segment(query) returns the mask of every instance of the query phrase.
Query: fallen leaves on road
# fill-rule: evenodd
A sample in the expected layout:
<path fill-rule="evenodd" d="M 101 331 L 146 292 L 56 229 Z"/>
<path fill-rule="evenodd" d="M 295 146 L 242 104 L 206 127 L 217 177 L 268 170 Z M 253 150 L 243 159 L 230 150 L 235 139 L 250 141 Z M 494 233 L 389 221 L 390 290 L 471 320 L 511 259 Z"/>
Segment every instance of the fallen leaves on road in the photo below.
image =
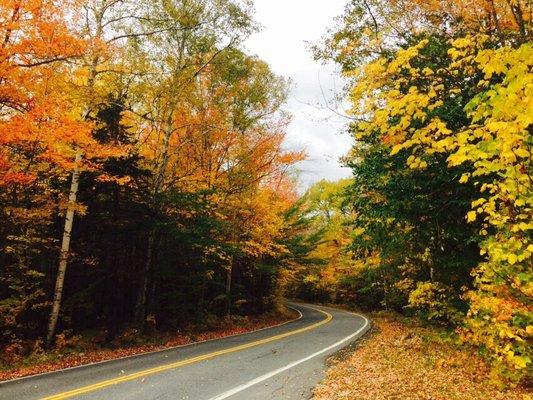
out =
<path fill-rule="evenodd" d="M 364 339 L 355 352 L 346 357 L 336 356 L 325 380 L 315 389 L 314 400 L 390 400 L 394 399 L 411 400 L 530 400 L 525 389 L 516 388 L 506 391 L 502 391 L 489 384 L 489 368 L 472 348 L 459 347 L 448 333 L 433 328 L 423 327 L 391 315 L 372 315 L 374 331 L 368 339 Z"/>

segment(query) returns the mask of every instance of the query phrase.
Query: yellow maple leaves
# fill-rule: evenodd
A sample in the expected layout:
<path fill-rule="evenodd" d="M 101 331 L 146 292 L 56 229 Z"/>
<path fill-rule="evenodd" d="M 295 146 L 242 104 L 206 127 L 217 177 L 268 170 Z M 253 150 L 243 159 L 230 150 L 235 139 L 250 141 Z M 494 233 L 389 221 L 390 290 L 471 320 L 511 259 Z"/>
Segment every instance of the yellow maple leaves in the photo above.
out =
<path fill-rule="evenodd" d="M 421 51 L 429 44 L 426 39 L 407 49 L 399 50 L 392 60 L 379 59 L 368 66 L 364 74 L 360 74 L 352 92 L 353 113 L 372 117 L 368 121 L 357 125 L 357 137 L 369 136 L 379 131 L 383 142 L 391 146 L 390 155 L 407 152 L 406 166 L 411 169 L 425 169 L 436 154 L 445 154 L 450 167 L 465 166 L 469 171 L 460 175 L 457 184 L 469 184 L 478 188 L 483 197 L 472 202 L 472 208 L 465 216 L 465 222 L 480 224 L 480 235 L 486 238 L 481 249 L 486 258 L 475 272 L 478 293 L 470 295 L 471 308 L 503 321 L 502 329 L 513 333 L 498 338 L 490 326 L 491 319 L 478 319 L 479 314 L 473 311 L 467 321 L 473 334 L 469 336 L 476 343 L 490 346 L 495 360 L 506 368 L 521 370 L 531 364 L 523 329 L 509 318 L 501 318 L 503 309 L 508 310 L 511 303 L 514 314 L 519 320 L 531 318 L 531 313 L 521 296 L 532 293 L 531 248 L 530 233 L 533 228 L 533 196 L 531 174 L 532 157 L 533 95 L 533 44 L 527 43 L 517 46 L 492 46 L 489 35 L 479 34 L 454 39 L 449 42 L 449 64 L 446 69 L 417 68 L 424 56 Z M 459 129 L 448 126 L 437 114 L 444 103 L 463 95 L 462 79 L 470 80 L 475 76 L 481 77 L 477 83 L 477 94 L 472 97 L 465 108 L 469 122 Z M 381 75 L 377 80 L 374 75 L 378 70 Z"/>

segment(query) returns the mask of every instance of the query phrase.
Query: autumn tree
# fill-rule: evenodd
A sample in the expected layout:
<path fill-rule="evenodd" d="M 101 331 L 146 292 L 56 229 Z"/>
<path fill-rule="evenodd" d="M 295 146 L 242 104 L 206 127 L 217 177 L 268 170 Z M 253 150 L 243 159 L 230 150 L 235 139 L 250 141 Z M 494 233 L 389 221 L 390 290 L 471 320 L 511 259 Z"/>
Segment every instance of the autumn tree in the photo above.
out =
<path fill-rule="evenodd" d="M 147 131 L 148 159 L 165 161 L 165 153 L 159 155 L 151 150 L 164 150 L 168 146 L 167 161 L 161 165 L 165 170 L 158 199 L 161 212 L 174 213 L 174 206 L 165 200 L 174 196 L 176 192 L 200 193 L 205 201 L 209 200 L 216 204 L 216 213 L 222 225 L 229 227 L 229 231 L 221 231 L 216 251 L 209 248 L 210 257 L 218 257 L 227 264 L 226 293 L 229 308 L 231 285 L 231 271 L 235 253 L 244 239 L 238 232 L 240 207 L 249 198 L 253 199 L 260 187 L 269 181 L 281 180 L 289 167 L 303 156 L 298 152 L 287 152 L 282 149 L 287 118 L 278 111 L 285 98 L 286 88 L 285 82 L 273 74 L 265 63 L 246 55 L 234 47 L 228 47 L 211 55 L 210 65 L 200 65 L 193 85 L 189 85 L 188 92 L 182 92 L 179 106 L 182 113 L 175 115 L 176 128 L 168 137 L 168 144 L 164 141 L 166 136 L 158 134 L 158 130 Z M 163 147 L 156 141 L 161 138 Z"/>
<path fill-rule="evenodd" d="M 240 45 L 255 28 L 248 1 L 96 1 L 68 2 L 13 1 L 1 5 L 4 41 L 2 68 L 2 119 L 0 123 L 0 181 L 1 309 L 3 333 L 1 344 L 23 353 L 39 348 L 41 337 L 52 343 L 58 331 L 65 335 L 89 329 L 101 330 L 105 342 L 121 339 L 121 333 L 133 325 L 175 330 L 192 322 L 200 323 L 227 312 L 246 314 L 267 311 L 278 305 L 279 255 L 287 252 L 281 241 L 284 225 L 282 215 L 295 198 L 291 168 L 304 154 L 284 149 L 285 129 L 289 119 L 281 109 L 287 93 L 287 82 L 273 73 L 265 62 L 244 52 Z"/>
<path fill-rule="evenodd" d="M 0 183 L 2 199 L 2 264 L 6 269 L 3 275 L 9 313 L 13 305 L 18 303 L 16 316 L 5 316 L 5 331 L 8 336 L 18 324 L 17 319 L 30 309 L 38 298 L 42 301 L 42 292 L 37 288 L 32 296 L 23 289 L 41 275 L 34 261 L 35 255 L 54 248 L 54 238 L 46 235 L 57 211 L 54 197 L 60 194 L 50 186 L 50 179 L 63 178 L 72 165 L 76 148 L 94 144 L 90 134 L 90 124 L 76 117 L 76 103 L 70 95 L 69 68 L 65 61 L 81 58 L 86 50 L 87 44 L 72 32 L 65 10 L 57 2 L 39 1 L 6 1 L 0 7 L 0 33 L 2 37 L 0 69 L 1 80 L 0 111 L 2 115 L 0 125 Z M 75 3 L 66 2 L 68 8 Z"/>
<path fill-rule="evenodd" d="M 89 0 L 81 3 L 73 3 L 70 9 L 72 15 L 78 17 L 75 32 L 86 41 L 88 45 L 84 57 L 80 57 L 73 73 L 72 88 L 76 94 L 77 106 L 76 113 L 80 121 L 89 122 L 93 113 L 110 94 L 110 81 L 114 78 L 120 81 L 126 75 L 135 75 L 143 71 L 133 72 L 128 67 L 111 59 L 113 52 L 124 52 L 128 41 L 148 36 L 155 33 L 144 28 L 139 22 L 144 16 L 143 1 L 118 2 L 113 0 L 97 1 Z M 80 210 L 77 201 L 80 173 L 88 169 L 94 168 L 93 157 L 111 156 L 121 149 L 113 148 L 117 143 L 108 142 L 102 147 L 99 142 L 92 140 L 92 147 L 75 146 L 68 201 L 60 251 L 58 268 L 46 342 L 50 344 L 53 339 L 58 319 L 63 292 L 64 281 L 69 257 L 72 232 L 75 212 Z"/>
<path fill-rule="evenodd" d="M 301 198 L 289 210 L 286 214 L 287 233 L 285 238 L 286 246 L 290 252 L 285 261 L 286 267 L 283 285 L 289 296 L 330 301 L 348 301 L 343 286 L 354 272 L 356 264 L 348 247 L 353 230 L 349 223 L 353 217 L 351 209 L 345 199 L 346 191 L 352 183 L 352 179 L 344 179 L 334 182 L 320 181 L 311 186 Z"/>
<path fill-rule="evenodd" d="M 317 57 L 335 58 L 351 81 L 349 92 L 353 122 L 351 129 L 357 142 L 346 160 L 354 172 L 354 186 L 349 200 L 354 204 L 356 233 L 352 247 L 363 256 L 379 250 L 378 266 L 389 274 L 389 289 L 408 292 L 398 305 L 421 310 L 429 317 L 466 325 L 464 338 L 485 348 L 500 373 L 515 378 L 523 376 L 531 361 L 530 348 L 526 343 L 531 318 L 528 289 L 529 240 L 530 152 L 531 122 L 529 118 L 531 76 L 530 53 L 531 11 L 525 2 L 476 1 L 472 2 L 352 1 L 324 46 L 316 49 Z"/>
<path fill-rule="evenodd" d="M 144 48 L 145 54 L 151 54 L 147 58 L 152 73 L 159 77 L 161 84 L 152 88 L 148 93 L 148 102 L 140 103 L 138 114 L 144 115 L 138 124 L 142 131 L 143 139 L 147 144 L 143 150 L 154 174 L 152 185 L 152 202 L 157 214 L 165 214 L 165 195 L 185 179 L 192 179 L 199 164 L 187 151 L 198 144 L 196 134 L 206 128 L 203 124 L 206 114 L 202 112 L 195 115 L 193 109 L 197 107 L 202 88 L 203 75 L 222 54 L 239 45 L 253 28 L 247 4 L 239 5 L 232 1 L 217 3 L 198 1 L 198 2 L 154 4 L 150 10 L 151 19 L 144 22 L 157 34 L 151 35 Z M 155 283 L 149 282 L 153 264 L 153 257 L 157 250 L 158 225 L 154 225 L 148 236 L 148 252 L 144 270 L 141 274 L 140 279 L 135 318 L 138 326 L 144 323 L 148 288 Z M 169 21 L 173 21 L 172 29 L 160 28 Z M 154 48 L 158 49 L 154 60 Z M 207 126 L 208 134 L 213 129 Z M 205 107 L 213 107 L 208 102 Z"/>

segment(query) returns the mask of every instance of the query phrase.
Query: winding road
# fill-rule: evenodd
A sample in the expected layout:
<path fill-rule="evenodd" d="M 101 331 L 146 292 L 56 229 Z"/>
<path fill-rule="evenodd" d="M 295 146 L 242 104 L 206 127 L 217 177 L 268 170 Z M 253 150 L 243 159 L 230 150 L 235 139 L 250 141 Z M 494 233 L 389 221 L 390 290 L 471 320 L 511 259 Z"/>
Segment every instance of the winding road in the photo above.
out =
<path fill-rule="evenodd" d="M 369 321 L 363 316 L 336 309 L 299 303 L 289 304 L 301 313 L 301 318 L 275 327 L 235 336 L 128 357 L 0 383 L 0 400 L 44 399 L 49 400 L 74 399 L 205 400 L 269 400 L 308 399 L 314 386 L 321 380 L 326 367 L 324 362 L 328 356 L 357 339 L 369 329 Z"/>

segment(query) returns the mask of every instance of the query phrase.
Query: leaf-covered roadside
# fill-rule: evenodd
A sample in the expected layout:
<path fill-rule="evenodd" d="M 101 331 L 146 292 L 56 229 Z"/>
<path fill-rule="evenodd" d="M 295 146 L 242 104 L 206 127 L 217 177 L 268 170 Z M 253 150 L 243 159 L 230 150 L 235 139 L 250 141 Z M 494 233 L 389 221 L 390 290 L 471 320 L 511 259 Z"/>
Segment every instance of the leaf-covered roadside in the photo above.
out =
<path fill-rule="evenodd" d="M 374 331 L 354 353 L 343 359 L 336 359 L 323 382 L 315 390 L 313 400 L 374 400 L 391 399 L 414 400 L 483 400 L 487 399 L 500 400 L 528 400 L 532 398 L 527 389 L 523 387 L 504 391 L 487 384 L 490 367 L 475 351 L 472 347 L 459 346 L 448 331 L 420 325 L 412 319 L 402 318 L 394 314 L 378 313 L 372 316 Z"/>
<path fill-rule="evenodd" d="M 246 333 L 256 330 L 274 326 L 297 318 L 297 313 L 288 309 L 283 309 L 277 312 L 273 312 L 258 316 L 221 318 L 208 325 L 189 326 L 186 330 L 175 333 L 160 333 L 149 335 L 140 335 L 138 331 L 130 330 L 125 331 L 113 342 L 114 347 L 102 344 L 97 337 L 85 337 L 79 336 L 58 339 L 55 349 L 47 352 L 44 351 L 38 342 L 31 354 L 23 358 L 13 359 L 11 363 L 0 364 L 0 381 L 12 379 L 77 366 L 174 347 L 192 343 Z"/>

